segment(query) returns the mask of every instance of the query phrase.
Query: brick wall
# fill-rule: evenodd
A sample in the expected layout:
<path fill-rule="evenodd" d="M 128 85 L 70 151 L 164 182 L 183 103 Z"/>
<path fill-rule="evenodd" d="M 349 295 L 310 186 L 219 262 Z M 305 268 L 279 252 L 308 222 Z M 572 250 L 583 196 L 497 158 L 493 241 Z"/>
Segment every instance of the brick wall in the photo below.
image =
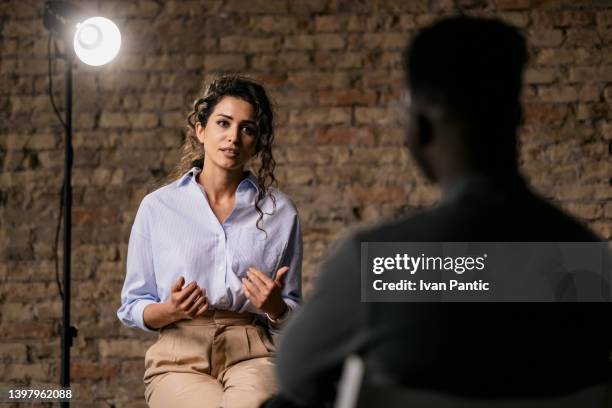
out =
<path fill-rule="evenodd" d="M 315 265 L 333 240 L 356 224 L 408 213 L 436 202 L 438 190 L 425 182 L 402 147 L 403 134 L 395 108 L 402 82 L 401 51 L 414 31 L 437 17 L 461 10 L 475 15 L 498 16 L 522 28 L 529 39 L 531 60 L 525 84 L 526 123 L 522 130 L 521 165 L 538 191 L 567 209 L 607 239 L 612 239 L 611 141 L 612 137 L 612 6 L 608 1 L 536 0 L 391 0 L 351 1 L 346 0 L 104 1 L 83 1 L 85 7 L 117 21 L 124 39 L 120 56 L 106 68 L 75 65 L 73 281 L 73 321 L 80 331 L 72 351 L 73 389 L 99 406 L 143 406 L 143 355 L 153 336 L 122 327 L 116 318 L 130 228 L 140 199 L 177 163 L 185 117 L 205 74 L 216 71 L 244 71 L 262 80 L 277 103 L 277 156 L 280 187 L 295 200 L 302 218 L 305 247 L 304 281 L 307 292 L 316 273 Z M 59 210 L 58 199 L 63 169 L 63 136 L 50 104 L 47 92 L 47 34 L 42 24 L 43 1 L 21 0 L 0 3 L 0 250 L 0 385 L 58 384 L 61 306 L 55 281 L 52 244 Z M 62 63 L 54 63 L 56 99 L 63 97 Z"/>

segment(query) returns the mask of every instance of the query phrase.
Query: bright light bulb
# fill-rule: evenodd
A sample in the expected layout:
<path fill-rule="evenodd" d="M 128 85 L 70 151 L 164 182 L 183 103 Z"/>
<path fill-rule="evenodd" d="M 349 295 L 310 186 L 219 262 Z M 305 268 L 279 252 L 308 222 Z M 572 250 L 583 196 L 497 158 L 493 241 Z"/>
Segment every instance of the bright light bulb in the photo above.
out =
<path fill-rule="evenodd" d="M 97 66 L 103 65 L 109 62 L 118 54 L 121 44 L 121 35 L 117 26 L 109 19 L 102 17 L 93 17 L 85 20 L 77 25 L 77 29 L 73 41 L 75 52 L 79 59 L 88 65 Z"/>

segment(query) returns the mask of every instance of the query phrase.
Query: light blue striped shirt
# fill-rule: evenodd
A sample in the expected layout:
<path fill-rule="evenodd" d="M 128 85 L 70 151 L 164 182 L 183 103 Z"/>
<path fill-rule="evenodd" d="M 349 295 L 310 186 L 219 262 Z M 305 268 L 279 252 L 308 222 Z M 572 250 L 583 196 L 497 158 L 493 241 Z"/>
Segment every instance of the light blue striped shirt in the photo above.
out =
<path fill-rule="evenodd" d="M 129 239 L 126 276 L 121 295 L 121 305 L 116 314 L 125 325 L 151 331 L 143 322 L 143 308 L 152 303 L 162 303 L 169 297 L 172 285 L 183 275 L 187 284 L 193 281 L 206 290 L 210 308 L 263 314 L 246 299 L 240 279 L 246 275 L 247 268 L 255 267 L 273 278 L 280 267 L 288 265 L 289 271 L 285 277 L 282 295 L 291 312 L 295 310 L 301 300 L 302 239 L 297 209 L 288 197 L 276 189 L 270 189 L 276 200 L 276 210 L 269 196 L 259 204 L 264 213 L 263 228 L 267 234 L 256 228 L 258 214 L 253 206 L 259 190 L 254 176 L 250 173 L 239 185 L 235 194 L 235 207 L 222 225 L 213 213 L 202 187 L 195 179 L 201 169 L 194 167 L 179 179 L 145 196 L 138 209 Z"/>

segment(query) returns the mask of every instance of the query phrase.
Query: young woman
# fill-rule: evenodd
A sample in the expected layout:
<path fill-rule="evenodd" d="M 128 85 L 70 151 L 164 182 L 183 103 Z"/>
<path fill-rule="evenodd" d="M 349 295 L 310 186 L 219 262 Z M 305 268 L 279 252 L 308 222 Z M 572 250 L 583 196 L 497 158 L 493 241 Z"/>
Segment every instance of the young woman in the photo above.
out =
<path fill-rule="evenodd" d="M 147 351 L 145 358 L 145 397 L 150 407 L 256 407 L 276 391 L 274 367 L 274 347 L 269 333 L 278 329 L 300 302 L 302 244 L 298 213 L 289 198 L 270 186 L 274 183 L 273 134 L 273 115 L 270 102 L 263 87 L 250 79 L 238 76 L 222 76 L 213 81 L 197 101 L 188 119 L 189 128 L 180 164 L 175 172 L 180 178 L 146 196 L 140 204 L 129 239 L 126 279 L 122 291 L 118 317 L 125 325 L 149 331 L 159 330 L 159 339 Z M 244 169 L 252 159 L 258 159 L 256 175 Z"/>

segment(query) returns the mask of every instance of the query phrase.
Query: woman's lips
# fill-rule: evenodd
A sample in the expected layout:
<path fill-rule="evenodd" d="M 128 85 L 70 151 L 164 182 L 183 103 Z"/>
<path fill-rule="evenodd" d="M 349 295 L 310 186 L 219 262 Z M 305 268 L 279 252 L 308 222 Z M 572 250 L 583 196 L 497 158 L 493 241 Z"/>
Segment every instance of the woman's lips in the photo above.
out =
<path fill-rule="evenodd" d="M 239 156 L 239 151 L 234 149 L 220 149 L 226 157 L 230 157 L 233 158 Z"/>

